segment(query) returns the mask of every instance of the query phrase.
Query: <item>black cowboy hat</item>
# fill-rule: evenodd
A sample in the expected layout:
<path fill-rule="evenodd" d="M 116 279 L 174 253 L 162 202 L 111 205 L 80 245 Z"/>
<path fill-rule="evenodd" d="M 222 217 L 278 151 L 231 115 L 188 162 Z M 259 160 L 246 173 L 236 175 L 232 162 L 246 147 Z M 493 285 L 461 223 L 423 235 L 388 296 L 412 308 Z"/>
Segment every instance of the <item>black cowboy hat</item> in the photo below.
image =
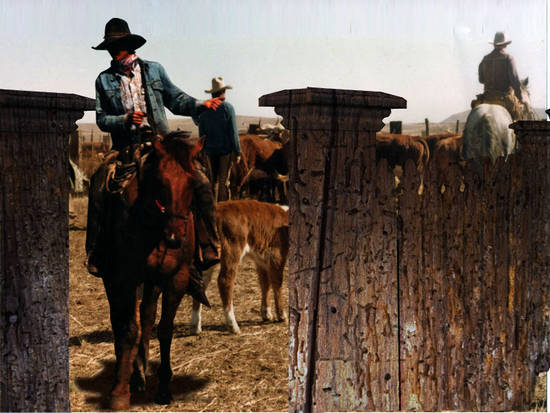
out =
<path fill-rule="evenodd" d="M 134 50 L 142 46 L 147 41 L 141 36 L 131 33 L 128 24 L 125 20 L 118 18 L 113 18 L 106 23 L 105 30 L 104 41 L 97 46 L 92 48 L 96 50 L 106 50 L 112 48 Z"/>

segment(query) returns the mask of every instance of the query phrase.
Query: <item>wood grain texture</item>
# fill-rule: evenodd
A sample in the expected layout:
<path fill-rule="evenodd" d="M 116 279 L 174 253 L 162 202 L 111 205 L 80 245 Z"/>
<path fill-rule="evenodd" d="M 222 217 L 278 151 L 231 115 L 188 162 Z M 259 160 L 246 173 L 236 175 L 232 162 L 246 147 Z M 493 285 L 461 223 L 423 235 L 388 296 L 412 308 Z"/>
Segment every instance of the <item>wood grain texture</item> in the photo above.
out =
<path fill-rule="evenodd" d="M 527 410 L 537 374 L 549 367 L 550 305 L 548 301 L 550 253 L 550 159 L 548 122 L 517 123 L 515 127 L 523 147 L 518 154 L 491 162 L 467 163 L 464 170 L 455 165 L 441 172 L 431 163 L 421 176 L 411 161 L 405 164 L 398 181 L 384 159 L 375 167 L 373 133 L 396 97 L 385 95 L 309 88 L 281 92 L 261 98 L 264 104 L 274 104 L 292 133 L 293 147 L 290 206 L 292 252 L 290 260 L 290 411 L 449 410 Z M 375 105 L 367 111 L 360 105 Z"/>
<path fill-rule="evenodd" d="M 417 169 L 413 162 L 409 160 L 406 164 L 401 181 L 402 193 L 399 199 L 399 214 L 401 223 L 399 234 L 399 289 L 400 311 L 399 315 L 400 333 L 400 357 L 401 363 L 400 374 L 401 408 L 407 410 L 416 410 L 429 405 L 429 400 L 425 400 L 426 392 L 430 389 L 435 389 L 434 380 L 430 355 L 433 344 L 428 333 L 425 312 L 427 287 L 423 249 L 424 235 L 423 226 L 426 214 L 423 208 L 423 200 L 425 196 L 432 196 L 432 193 L 418 195 L 418 189 L 420 184 Z M 428 173 L 424 178 L 429 180 Z M 431 184 L 426 187 L 432 189 Z"/>
<path fill-rule="evenodd" d="M 91 107 L 94 100 L 76 97 L 71 107 L 71 96 L 56 94 L 0 90 L 0 301 L 0 332 L 0 347 L 3 351 L 0 366 L 0 411 L 69 411 L 68 399 L 68 325 L 68 133 L 76 128 L 74 122 L 83 115 L 83 110 Z"/>

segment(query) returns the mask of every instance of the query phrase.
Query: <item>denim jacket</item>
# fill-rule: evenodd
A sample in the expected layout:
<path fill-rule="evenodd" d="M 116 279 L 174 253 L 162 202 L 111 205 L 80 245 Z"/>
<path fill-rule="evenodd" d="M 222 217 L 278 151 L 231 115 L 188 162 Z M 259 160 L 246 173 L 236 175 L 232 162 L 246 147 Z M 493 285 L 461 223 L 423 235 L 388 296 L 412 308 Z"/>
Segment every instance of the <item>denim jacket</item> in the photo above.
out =
<path fill-rule="evenodd" d="M 222 155 L 234 153 L 240 157 L 241 151 L 240 143 L 236 121 L 236 115 L 233 106 L 225 100 L 216 111 L 206 111 L 200 115 L 198 127 L 199 127 L 199 136 L 205 136 L 204 149 L 209 155 Z"/>
<path fill-rule="evenodd" d="M 172 83 L 163 67 L 158 63 L 139 59 L 138 63 L 141 67 L 147 107 L 147 119 L 154 132 L 164 135 L 170 132 L 164 107 L 168 108 L 173 113 L 177 115 L 190 116 L 197 120 L 204 107 L 198 105 L 198 101 L 185 93 Z M 100 73 L 95 82 L 96 92 L 96 122 L 99 128 L 103 131 L 112 133 L 113 149 L 119 150 L 134 142 L 134 135 L 130 128 L 131 124 L 127 119 L 122 103 L 120 79 L 116 76 L 116 70 L 112 67 Z"/>

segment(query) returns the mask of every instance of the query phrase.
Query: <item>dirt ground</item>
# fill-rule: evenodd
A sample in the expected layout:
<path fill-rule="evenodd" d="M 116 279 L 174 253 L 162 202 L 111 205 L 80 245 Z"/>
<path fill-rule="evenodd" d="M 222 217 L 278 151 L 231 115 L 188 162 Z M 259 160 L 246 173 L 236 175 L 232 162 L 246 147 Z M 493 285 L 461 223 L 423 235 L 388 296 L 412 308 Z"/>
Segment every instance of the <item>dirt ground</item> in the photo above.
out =
<path fill-rule="evenodd" d="M 151 361 L 147 375 L 148 382 L 146 392 L 132 396 L 131 411 L 288 411 L 288 325 L 284 323 L 263 323 L 260 314 L 260 291 L 253 263 L 245 258 L 240 268 L 235 291 L 235 314 L 242 331 L 239 336 L 226 332 L 220 300 L 215 279 L 206 291 L 213 308 L 203 310 L 203 333 L 199 336 L 192 335 L 190 326 L 191 298 L 185 297 L 176 316 L 174 338 L 172 345 L 172 390 L 175 401 L 169 406 L 158 405 L 153 402 L 156 386 L 156 370 L 159 364 L 159 348 L 155 333 L 151 342 Z M 108 397 L 113 378 L 115 358 L 107 301 L 101 280 L 88 274 L 83 265 L 85 258 L 84 248 L 87 198 L 75 198 L 70 201 L 70 400 L 72 411 L 97 411 L 108 410 Z M 288 304 L 287 274 L 285 274 L 285 305 Z"/>

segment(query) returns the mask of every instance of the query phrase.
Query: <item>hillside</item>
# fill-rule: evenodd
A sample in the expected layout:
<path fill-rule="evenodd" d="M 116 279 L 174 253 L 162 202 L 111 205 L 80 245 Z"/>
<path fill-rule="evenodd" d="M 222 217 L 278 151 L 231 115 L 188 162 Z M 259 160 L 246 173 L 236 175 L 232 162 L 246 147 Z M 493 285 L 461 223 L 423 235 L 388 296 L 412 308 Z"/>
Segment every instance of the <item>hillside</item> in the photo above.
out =
<path fill-rule="evenodd" d="M 461 123 L 466 122 L 467 117 L 471 110 L 467 110 L 462 112 L 456 113 L 443 120 L 442 123 L 456 122 L 458 119 Z M 547 118 L 545 111 L 545 109 L 541 108 L 535 108 L 535 111 L 539 120 L 546 120 Z"/>

